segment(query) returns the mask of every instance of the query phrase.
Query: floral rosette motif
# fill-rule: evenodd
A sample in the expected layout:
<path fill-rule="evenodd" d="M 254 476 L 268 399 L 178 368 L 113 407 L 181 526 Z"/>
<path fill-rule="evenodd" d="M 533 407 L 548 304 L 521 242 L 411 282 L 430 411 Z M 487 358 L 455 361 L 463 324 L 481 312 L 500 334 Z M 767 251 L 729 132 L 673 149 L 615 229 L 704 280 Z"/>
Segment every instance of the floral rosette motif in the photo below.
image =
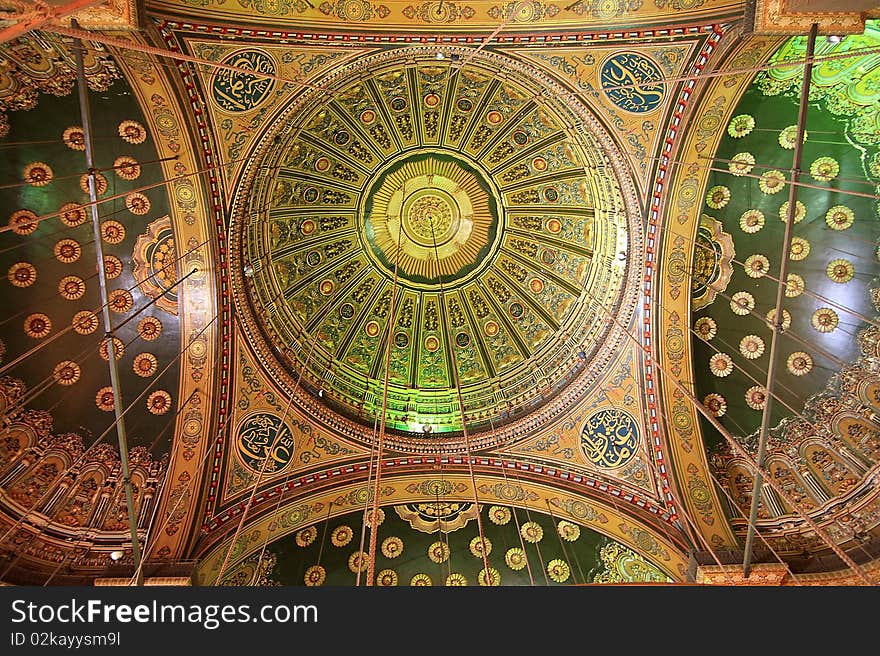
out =
<path fill-rule="evenodd" d="M 450 552 L 449 546 L 445 543 L 441 541 L 436 541 L 429 546 L 428 551 L 428 555 L 431 561 L 438 564 L 445 562 L 449 558 Z"/>
<path fill-rule="evenodd" d="M 765 194 L 770 195 L 778 193 L 784 188 L 786 181 L 785 175 L 780 170 L 772 170 L 762 174 L 762 175 L 758 183 L 760 191 Z"/>
<path fill-rule="evenodd" d="M 162 323 L 157 317 L 145 317 L 138 323 L 137 328 L 138 335 L 143 339 L 147 341 L 154 341 L 162 334 Z"/>
<path fill-rule="evenodd" d="M 708 190 L 706 197 L 706 205 L 713 209 L 722 209 L 728 204 L 731 198 L 731 193 L 728 187 L 721 185 L 715 185 Z"/>
<path fill-rule="evenodd" d="M 93 312 L 86 310 L 76 313 L 74 316 L 71 323 L 75 332 L 81 335 L 87 335 L 92 333 L 98 328 L 98 318 Z"/>
<path fill-rule="evenodd" d="M 823 156 L 815 160 L 811 165 L 809 170 L 812 177 L 817 181 L 826 182 L 833 180 L 839 174 L 840 168 L 839 164 L 833 157 Z"/>
<path fill-rule="evenodd" d="M 8 269 L 7 278 L 12 285 L 19 288 L 25 288 L 30 286 L 36 281 L 37 275 L 37 270 L 30 262 L 17 262 Z"/>
<path fill-rule="evenodd" d="M 778 142 L 781 147 L 789 150 L 794 149 L 797 137 L 797 125 L 790 125 L 783 129 L 780 133 L 778 138 Z M 808 132 L 804 131 L 803 138 L 803 142 L 807 141 Z"/>
<path fill-rule="evenodd" d="M 788 372 L 795 376 L 801 376 L 805 375 L 811 371 L 813 367 L 813 361 L 811 356 L 805 352 L 799 351 L 791 354 L 787 359 L 786 365 Z"/>
<path fill-rule="evenodd" d="M 557 531 L 560 537 L 564 540 L 570 542 L 576 541 L 580 536 L 580 526 L 572 522 L 565 520 L 560 520 L 557 525 Z"/>
<path fill-rule="evenodd" d="M 464 575 L 457 573 L 452 573 L 447 577 L 445 581 L 445 585 L 449 587 L 454 587 L 467 586 L 467 580 Z"/>
<path fill-rule="evenodd" d="M 802 221 L 806 216 L 806 207 L 804 203 L 800 201 L 796 201 L 795 210 L 793 221 L 796 224 Z M 782 203 L 779 209 L 778 214 L 781 221 L 786 222 L 788 215 L 790 204 L 788 200 Z"/>
<path fill-rule="evenodd" d="M 319 586 L 323 584 L 326 578 L 326 571 L 321 565 L 313 565 L 306 569 L 304 576 L 304 582 L 306 586 L 313 587 Z"/>
<path fill-rule="evenodd" d="M 755 385 L 749 388 L 745 393 L 745 401 L 749 407 L 755 410 L 761 410 L 765 407 L 767 399 L 766 389 L 764 387 Z"/>
<path fill-rule="evenodd" d="M 119 222 L 111 220 L 112 221 L 106 221 L 101 224 L 101 235 L 103 240 L 109 244 L 114 245 L 121 243 L 125 238 L 126 231 L 124 226 Z"/>
<path fill-rule="evenodd" d="M 753 296 L 749 292 L 741 291 L 735 293 L 731 298 L 730 305 L 731 311 L 735 314 L 742 316 L 748 315 L 755 307 L 755 301 Z"/>
<path fill-rule="evenodd" d="M 156 390 L 149 395 L 146 402 L 147 409 L 152 414 L 157 416 L 166 414 L 170 410 L 172 403 L 172 397 L 167 391 L 161 390 Z"/>
<path fill-rule="evenodd" d="M 744 261 L 744 270 L 747 275 L 752 278 L 760 278 L 766 275 L 769 271 L 770 264 L 768 258 L 762 254 L 752 254 Z"/>
<path fill-rule="evenodd" d="M 488 577 L 485 568 L 481 569 L 478 575 L 478 582 L 480 586 L 500 586 L 501 580 L 500 572 L 495 568 L 489 567 L 488 570 Z"/>
<path fill-rule="evenodd" d="M 361 551 L 356 551 L 349 556 L 348 563 L 348 567 L 351 572 L 356 573 L 366 571 L 369 558 L 368 553 Z"/>
<path fill-rule="evenodd" d="M 521 570 L 526 567 L 527 559 L 525 552 L 520 548 L 510 548 L 505 555 L 505 564 L 511 569 L 516 571 Z"/>
<path fill-rule="evenodd" d="M 109 184 L 106 177 L 101 173 L 94 173 L 95 185 L 95 189 L 96 195 L 101 196 L 108 190 Z M 83 193 L 89 194 L 90 192 L 89 174 L 83 174 L 79 180 L 79 185 Z"/>
<path fill-rule="evenodd" d="M 145 129 L 139 122 L 132 120 L 123 120 L 118 127 L 118 133 L 121 138 L 128 143 L 135 145 L 143 143 L 146 139 L 147 134 Z"/>
<path fill-rule="evenodd" d="M 125 349 L 125 345 L 123 341 L 117 337 L 113 337 L 112 341 L 114 352 L 114 356 L 117 361 L 124 357 Z M 108 338 L 104 338 L 101 343 L 99 349 L 99 356 L 105 361 L 109 362 L 110 358 L 109 347 L 110 349 L 110 341 Z"/>
<path fill-rule="evenodd" d="M 739 224 L 742 231 L 748 234 L 753 234 L 761 230 L 765 223 L 765 217 L 762 211 L 757 209 L 748 209 L 741 215 Z"/>
<path fill-rule="evenodd" d="M 382 508 L 378 508 L 375 517 L 378 520 L 374 522 L 374 515 L 372 509 L 368 510 L 365 516 L 365 522 L 369 528 L 375 528 L 381 525 L 385 520 L 385 513 Z"/>
<path fill-rule="evenodd" d="M 398 575 L 393 569 L 384 569 L 376 574 L 376 586 L 389 587 L 398 585 Z"/>
<path fill-rule="evenodd" d="M 85 294 L 86 288 L 85 282 L 79 276 L 66 276 L 59 281 L 58 290 L 60 295 L 65 299 L 71 301 L 80 299 Z"/>
<path fill-rule="evenodd" d="M 381 547 L 381 553 L 386 557 L 390 559 L 396 558 L 403 552 L 404 544 L 400 537 L 392 536 L 383 540 Z"/>
<path fill-rule="evenodd" d="M 824 307 L 816 310 L 811 317 L 811 324 L 814 329 L 821 333 L 828 333 L 833 331 L 839 324 L 839 317 L 835 310 Z"/>
<path fill-rule="evenodd" d="M 41 339 L 49 335 L 52 329 L 52 323 L 50 319 L 46 314 L 40 313 L 35 313 L 28 316 L 24 321 L 24 331 L 27 336 L 33 339 Z"/>
<path fill-rule="evenodd" d="M 105 275 L 107 279 L 114 279 L 121 275 L 123 268 L 121 260 L 117 257 L 113 255 L 103 255 Z"/>
<path fill-rule="evenodd" d="M 746 359 L 756 359 L 763 355 L 765 349 L 765 345 L 763 339 L 756 335 L 747 335 L 740 340 L 739 350 Z"/>
<path fill-rule="evenodd" d="M 74 361 L 68 359 L 57 364 L 53 370 L 53 378 L 61 385 L 68 386 L 77 382 L 81 376 L 81 367 Z"/>
<path fill-rule="evenodd" d="M 346 525 L 342 525 L 335 528 L 332 532 L 330 538 L 332 545 L 336 547 L 343 547 L 349 544 L 353 538 L 353 532 L 352 528 Z"/>
<path fill-rule="evenodd" d="M 54 174 L 51 168 L 48 164 L 41 162 L 32 162 L 25 166 L 23 172 L 23 179 L 26 183 L 35 187 L 42 187 L 49 184 L 52 181 Z"/>
<path fill-rule="evenodd" d="M 112 312 L 119 313 L 124 313 L 129 311 L 133 306 L 133 299 L 132 295 L 128 290 L 122 289 L 117 289 L 111 291 L 108 297 L 108 305 Z"/>
<path fill-rule="evenodd" d="M 853 210 L 843 205 L 837 205 L 832 207 L 826 212 L 825 219 L 826 224 L 832 229 L 839 231 L 845 230 L 853 225 L 855 218 Z"/>
<path fill-rule="evenodd" d="M 711 356 L 709 360 L 709 367 L 712 374 L 718 377 L 727 377 L 734 369 L 733 362 L 730 356 L 725 353 L 716 353 Z"/>
<path fill-rule="evenodd" d="M 806 287 L 803 279 L 800 275 L 791 273 L 793 274 L 788 274 L 786 282 L 785 296 L 789 298 L 793 298 L 802 294 Z"/>
<path fill-rule="evenodd" d="M 493 506 L 489 508 L 488 514 L 490 521 L 497 525 L 505 525 L 511 520 L 511 510 L 502 506 Z"/>
<path fill-rule="evenodd" d="M 146 378 L 151 376 L 157 371 L 158 363 L 156 356 L 147 352 L 136 355 L 133 362 L 133 370 L 136 375 Z"/>
<path fill-rule="evenodd" d="M 485 548 L 485 555 L 488 556 L 492 550 L 492 544 L 488 537 L 481 538 L 478 536 L 472 539 L 469 544 L 469 549 L 472 555 L 481 559 L 484 554 L 483 552 Z"/>
<path fill-rule="evenodd" d="M 694 323 L 694 331 L 701 339 L 708 342 L 716 336 L 717 332 L 717 324 L 713 318 L 709 317 L 701 317 Z"/>
<path fill-rule="evenodd" d="M 754 155 L 748 152 L 742 152 L 735 155 L 728 164 L 728 168 L 731 174 L 738 177 L 750 173 L 753 169 L 756 162 Z"/>
<path fill-rule="evenodd" d="M 144 215 L 148 213 L 151 207 L 150 199 L 144 194 L 136 192 L 125 195 L 125 203 L 126 207 L 132 214 L 139 215 Z"/>
<path fill-rule="evenodd" d="M 783 331 L 788 329 L 791 324 L 791 315 L 788 310 L 783 309 L 783 319 L 780 327 Z M 776 321 L 776 308 L 767 311 L 766 318 L 768 325 L 772 330 Z"/>
<path fill-rule="evenodd" d="M 310 546 L 315 540 L 317 536 L 317 529 L 313 526 L 309 526 L 309 527 L 302 529 L 295 534 L 295 542 L 299 547 L 304 548 Z"/>
<path fill-rule="evenodd" d="M 811 250 L 811 246 L 808 240 L 801 237 L 793 237 L 790 246 L 789 256 L 791 260 L 796 261 L 804 260 L 809 254 Z"/>
<path fill-rule="evenodd" d="M 72 263 L 78 260 L 82 253 L 82 249 L 79 243 L 73 239 L 66 238 L 58 241 L 53 248 L 53 255 L 58 261 L 67 264 Z"/>
<path fill-rule="evenodd" d="M 570 568 L 566 562 L 560 559 L 552 559 L 547 565 L 547 571 L 548 575 L 554 582 L 559 583 L 565 582 L 570 576 Z"/>
<path fill-rule="evenodd" d="M 728 134 L 733 138 L 738 139 L 748 135 L 752 132 L 755 126 L 755 120 L 751 115 L 745 114 L 741 114 L 732 118 L 727 129 Z"/>
<path fill-rule="evenodd" d="M 72 150 L 79 151 L 85 151 L 85 137 L 83 128 L 78 126 L 72 126 L 67 128 L 66 128 L 62 134 L 62 140 L 66 147 Z"/>
<path fill-rule="evenodd" d="M 428 587 L 433 585 L 431 578 L 427 574 L 423 573 L 417 573 L 411 578 L 410 582 L 410 586 L 415 587 Z"/>
<path fill-rule="evenodd" d="M 17 235 L 26 236 L 31 234 L 37 230 L 39 226 L 38 217 L 33 211 L 26 209 L 20 209 L 13 213 L 10 218 L 8 224 L 12 231 Z"/>
<path fill-rule="evenodd" d="M 96 405 L 101 411 L 109 412 L 114 410 L 114 398 L 113 391 L 111 386 L 105 386 L 98 390 L 95 399 Z"/>
<path fill-rule="evenodd" d="M 537 543 L 541 541 L 543 537 L 543 528 L 538 523 L 531 521 L 524 523 L 521 527 L 521 535 L 524 540 L 531 543 Z"/>
<path fill-rule="evenodd" d="M 715 393 L 710 393 L 704 398 L 703 403 L 704 407 L 715 417 L 721 417 L 726 413 L 727 407 L 726 399 L 722 395 Z"/>
<path fill-rule="evenodd" d="M 831 261 L 827 266 L 826 273 L 829 279 L 836 283 L 843 284 L 852 280 L 855 273 L 854 265 L 847 259 L 839 258 Z"/>
<path fill-rule="evenodd" d="M 137 179 L 141 173 L 141 166 L 134 157 L 124 155 L 116 158 L 114 162 L 113 167 L 118 177 L 125 180 L 129 181 Z"/>
<path fill-rule="evenodd" d="M 85 208 L 76 203 L 66 203 L 59 208 L 59 217 L 64 225 L 71 227 L 76 227 L 86 222 L 87 218 Z"/>

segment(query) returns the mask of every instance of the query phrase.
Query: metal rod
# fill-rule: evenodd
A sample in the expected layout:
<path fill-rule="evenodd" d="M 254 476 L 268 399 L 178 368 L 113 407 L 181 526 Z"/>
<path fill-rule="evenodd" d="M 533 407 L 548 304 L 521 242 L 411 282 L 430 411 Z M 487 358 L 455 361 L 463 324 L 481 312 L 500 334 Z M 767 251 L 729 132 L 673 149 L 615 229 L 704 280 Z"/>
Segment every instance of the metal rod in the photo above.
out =
<path fill-rule="evenodd" d="M 793 158 L 792 183 L 789 188 L 788 208 L 784 232 L 774 317 L 769 352 L 769 360 L 765 389 L 765 403 L 763 411 L 756 458 L 757 467 L 754 478 L 748 528 L 744 549 L 743 576 L 747 580 L 750 574 L 755 531 L 763 477 L 762 472 L 765 464 L 767 443 L 774 397 L 771 392 L 776 379 L 778 338 L 782 331 L 784 294 L 785 293 L 790 251 L 790 244 L 796 210 L 796 204 L 802 154 L 803 140 L 808 109 L 810 87 L 812 71 L 812 61 L 819 24 L 813 23 L 808 36 L 806 59 L 802 84 Z"/>
<path fill-rule="evenodd" d="M 116 422 L 121 467 L 132 545 L 133 564 L 137 573 L 135 585 L 143 585 L 143 577 L 141 567 L 141 553 L 137 530 L 137 519 L 135 511 L 129 464 L 129 454 L 123 414 L 121 388 L 113 338 L 114 332 L 109 307 L 100 222 L 97 205 L 97 191 L 94 163 L 94 155 L 91 139 L 92 127 L 87 84 L 85 78 L 83 49 L 81 41 L 77 40 L 79 47 L 75 49 L 78 91 L 83 128 L 86 160 L 88 169 L 89 193 L 93 232 L 97 263 L 103 321 L 108 347 L 108 361 Z M 75 18 L 71 24 L 78 26 Z"/>

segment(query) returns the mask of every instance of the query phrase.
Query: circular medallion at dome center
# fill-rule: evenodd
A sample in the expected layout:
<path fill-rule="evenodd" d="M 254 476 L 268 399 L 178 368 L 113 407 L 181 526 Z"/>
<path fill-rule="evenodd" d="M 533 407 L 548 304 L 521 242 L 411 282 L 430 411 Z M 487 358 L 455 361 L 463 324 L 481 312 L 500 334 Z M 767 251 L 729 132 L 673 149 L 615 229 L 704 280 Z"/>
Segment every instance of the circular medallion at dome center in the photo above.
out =
<path fill-rule="evenodd" d="M 372 257 L 392 276 L 396 265 L 399 277 L 419 285 L 451 284 L 467 277 L 486 261 L 498 236 L 498 202 L 487 179 L 475 168 L 460 158 L 440 152 L 414 154 L 389 164 L 368 189 L 362 209 L 362 236 Z"/>

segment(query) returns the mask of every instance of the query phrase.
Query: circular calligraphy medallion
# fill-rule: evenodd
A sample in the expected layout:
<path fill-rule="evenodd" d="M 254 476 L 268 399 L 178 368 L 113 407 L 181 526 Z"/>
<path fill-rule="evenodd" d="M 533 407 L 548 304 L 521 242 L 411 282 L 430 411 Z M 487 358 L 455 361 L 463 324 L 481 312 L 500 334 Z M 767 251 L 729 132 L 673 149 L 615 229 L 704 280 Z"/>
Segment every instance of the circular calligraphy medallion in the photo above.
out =
<path fill-rule="evenodd" d="M 293 455 L 295 446 L 291 428 L 287 423 L 275 415 L 263 412 L 258 412 L 247 417 L 238 427 L 235 444 L 239 456 L 246 466 L 254 471 L 268 473 L 281 470 L 289 463 Z"/>
<path fill-rule="evenodd" d="M 239 70 L 220 69 L 215 76 L 212 85 L 212 98 L 216 105 L 225 111 L 237 113 L 249 111 L 264 101 L 271 92 L 275 82 L 269 76 L 275 75 L 276 69 L 273 59 L 263 51 L 247 49 L 235 52 L 221 61 L 223 65 L 233 67 Z"/>
<path fill-rule="evenodd" d="M 659 66 L 646 56 L 633 52 L 619 52 L 605 60 L 600 69 L 600 83 L 603 91 L 610 101 L 622 110 L 637 114 L 649 112 L 657 108 L 663 101 L 665 94 L 665 84 L 661 81 L 663 76 Z"/>
<path fill-rule="evenodd" d="M 602 409 L 589 416 L 582 430 L 580 444 L 582 452 L 589 461 L 595 465 L 606 468 L 616 468 L 624 466 L 634 457 L 639 437 L 638 427 L 634 418 L 627 412 L 616 409 Z"/>

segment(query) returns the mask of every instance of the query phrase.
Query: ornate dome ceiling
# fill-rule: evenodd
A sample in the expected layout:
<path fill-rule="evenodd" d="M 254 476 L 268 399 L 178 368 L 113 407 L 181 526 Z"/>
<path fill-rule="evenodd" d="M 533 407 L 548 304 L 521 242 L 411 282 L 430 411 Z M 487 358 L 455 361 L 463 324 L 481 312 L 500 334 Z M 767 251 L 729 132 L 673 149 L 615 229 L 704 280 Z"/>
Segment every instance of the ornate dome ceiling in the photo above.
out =
<path fill-rule="evenodd" d="M 381 409 L 388 370 L 387 426 L 421 436 L 425 424 L 438 434 L 461 431 L 458 384 L 471 430 L 483 430 L 546 405 L 569 385 L 571 394 L 580 394 L 601 370 L 623 335 L 600 308 L 620 308 L 624 325 L 632 314 L 635 284 L 628 284 L 628 249 L 640 240 L 632 186 L 610 138 L 590 113 L 543 74 L 507 57 L 453 49 L 414 48 L 369 57 L 335 71 L 329 81 L 298 96 L 259 141 L 237 188 L 232 241 L 243 276 L 235 279 L 246 327 L 272 373 L 291 391 L 300 384 L 336 411 L 371 426 Z"/>

